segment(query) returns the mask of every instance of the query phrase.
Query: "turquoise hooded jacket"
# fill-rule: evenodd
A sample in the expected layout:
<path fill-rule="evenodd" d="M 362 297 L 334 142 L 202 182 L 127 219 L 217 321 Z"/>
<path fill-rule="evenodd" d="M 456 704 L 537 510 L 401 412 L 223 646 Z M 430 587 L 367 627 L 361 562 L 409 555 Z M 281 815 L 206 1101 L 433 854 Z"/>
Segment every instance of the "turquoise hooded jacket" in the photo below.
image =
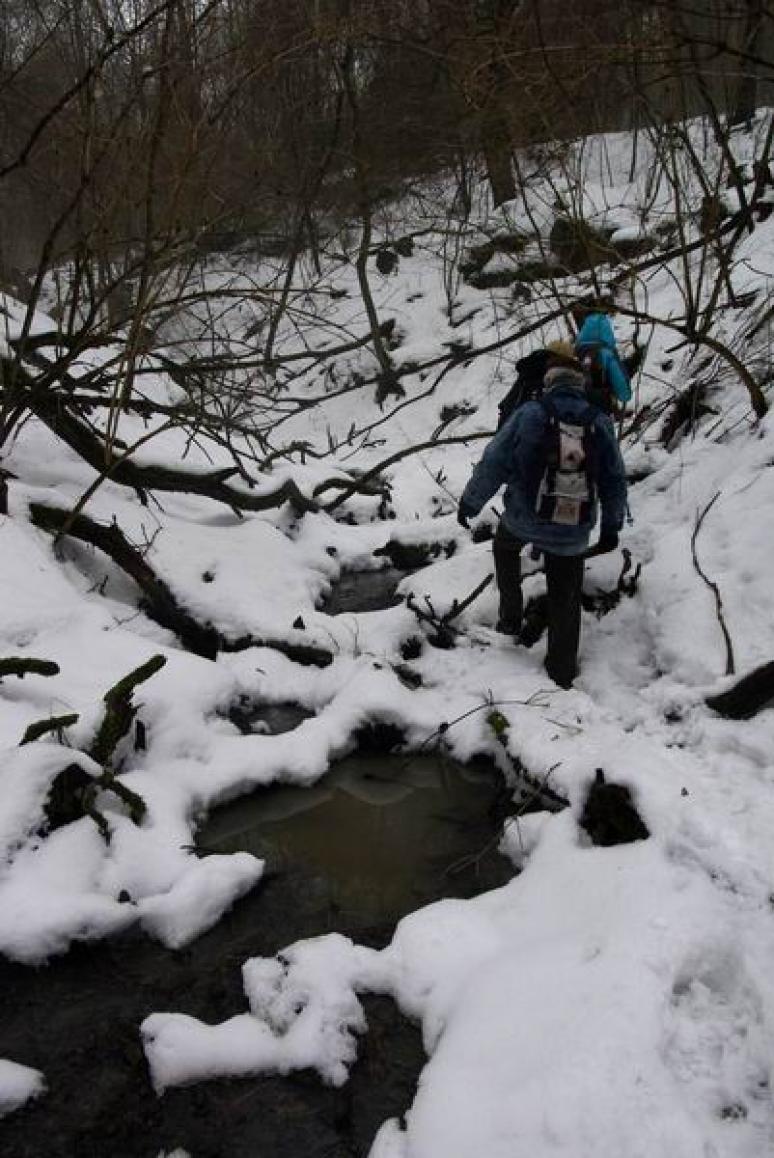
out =
<path fill-rule="evenodd" d="M 628 402 L 632 394 L 630 383 L 617 352 L 615 337 L 611 324 L 607 316 L 601 313 L 589 314 L 584 322 L 575 341 L 576 351 L 585 346 L 592 346 L 598 349 L 606 380 L 615 397 L 622 403 Z"/>

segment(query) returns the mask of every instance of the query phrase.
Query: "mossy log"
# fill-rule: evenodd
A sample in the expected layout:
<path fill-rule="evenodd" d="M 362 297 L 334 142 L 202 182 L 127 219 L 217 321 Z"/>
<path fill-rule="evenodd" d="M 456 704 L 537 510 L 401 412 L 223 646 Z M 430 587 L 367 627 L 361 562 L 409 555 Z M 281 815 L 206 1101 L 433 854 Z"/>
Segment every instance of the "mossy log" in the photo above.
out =
<path fill-rule="evenodd" d="M 133 693 L 137 686 L 146 681 L 159 671 L 167 662 L 165 655 L 156 654 L 144 664 L 130 672 L 107 691 L 103 698 L 105 706 L 105 714 L 89 751 L 90 756 L 103 767 L 110 766 L 118 743 L 129 732 L 138 709 L 133 702 Z"/>
<path fill-rule="evenodd" d="M 127 806 L 132 821 L 139 826 L 147 810 L 145 801 L 119 779 L 113 766 L 116 749 L 120 741 L 130 730 L 138 709 L 132 700 L 135 689 L 159 671 L 167 663 L 166 656 L 157 654 L 119 680 L 104 694 L 105 713 L 89 750 L 90 757 L 103 768 L 96 777 L 74 762 L 70 763 L 57 775 L 52 783 L 44 809 L 49 827 L 56 828 L 88 816 L 94 821 L 105 840 L 110 841 L 110 828 L 106 818 L 95 804 L 100 791 L 110 791 Z M 77 721 L 77 714 L 32 724 L 22 740 L 24 744 L 57 727 L 62 727 Z"/>
<path fill-rule="evenodd" d="M 30 657 L 7 657 L 0 659 L 0 679 L 9 676 L 15 676 L 21 679 L 28 674 L 35 674 L 47 677 L 55 676 L 60 673 L 59 665 L 54 662 Z"/>
<path fill-rule="evenodd" d="M 20 742 L 20 746 L 33 742 L 52 732 L 60 734 L 66 728 L 74 725 L 79 719 L 78 713 L 73 713 L 56 717 L 51 717 L 31 723 L 27 728 Z"/>

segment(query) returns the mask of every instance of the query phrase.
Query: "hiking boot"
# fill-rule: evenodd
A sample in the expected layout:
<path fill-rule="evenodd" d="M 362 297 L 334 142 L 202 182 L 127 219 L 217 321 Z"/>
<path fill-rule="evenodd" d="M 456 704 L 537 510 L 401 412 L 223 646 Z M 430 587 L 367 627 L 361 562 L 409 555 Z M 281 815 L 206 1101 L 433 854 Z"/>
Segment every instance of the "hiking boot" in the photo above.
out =
<path fill-rule="evenodd" d="M 537 621 L 528 619 L 524 624 L 519 634 L 519 642 L 527 649 L 531 648 L 541 637 L 545 629 L 545 624 Z"/>
<path fill-rule="evenodd" d="M 498 618 L 495 627 L 496 632 L 506 635 L 510 635 L 516 637 L 520 635 L 521 624 L 517 621 L 506 618 Z"/>
<path fill-rule="evenodd" d="M 542 636 L 548 625 L 548 603 L 546 595 L 539 595 L 528 602 L 524 612 L 523 621 L 520 636 L 520 642 L 527 648 L 531 648 Z"/>
<path fill-rule="evenodd" d="M 546 672 L 553 682 L 563 689 L 568 690 L 572 688 L 574 679 L 578 674 L 577 669 L 573 675 L 566 671 L 564 673 L 554 669 L 547 661 L 544 665 Z"/>

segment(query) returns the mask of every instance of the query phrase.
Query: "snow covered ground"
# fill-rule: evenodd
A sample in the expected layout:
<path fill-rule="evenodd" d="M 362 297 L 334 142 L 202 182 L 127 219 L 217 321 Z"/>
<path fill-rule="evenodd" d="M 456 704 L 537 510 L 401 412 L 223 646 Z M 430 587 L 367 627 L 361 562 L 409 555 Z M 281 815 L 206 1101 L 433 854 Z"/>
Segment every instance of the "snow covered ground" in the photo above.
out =
<path fill-rule="evenodd" d="M 714 597 L 696 570 L 691 548 L 719 588 L 738 675 L 774 657 L 773 418 L 755 423 L 745 391 L 718 359 L 704 371 L 712 410 L 693 435 L 663 449 L 658 421 L 634 431 L 623 444 L 628 468 L 643 479 L 629 493 L 633 521 L 622 539 L 643 571 L 637 592 L 601 619 L 585 614 L 580 676 L 573 690 L 561 692 L 542 671 L 543 643 L 526 652 L 494 632 L 497 599 L 491 586 L 464 612 L 455 649 L 425 648 L 413 663 L 423 686 L 409 689 L 396 673 L 402 643 L 421 632 L 406 603 L 384 611 L 328 616 L 317 607 L 342 569 L 382 564 L 372 553 L 391 539 L 456 545 L 401 583 L 442 613 L 491 572 L 491 547 L 474 541 L 455 523 L 455 503 L 482 444 L 474 441 L 427 449 L 390 467 L 392 519 L 379 518 L 378 499 L 352 498 L 339 509 L 353 524 L 319 511 L 295 519 L 286 509 L 238 518 L 227 508 L 197 496 L 163 496 L 159 507 L 108 481 L 90 499 L 87 513 L 148 547 L 148 558 L 186 608 L 228 637 L 310 644 L 332 652 L 327 668 L 302 667 L 270 646 L 220 653 L 215 663 L 184 651 L 174 636 L 137 611 L 137 591 L 105 558 L 79 545 L 66 546 L 63 562 L 25 517 L 30 501 L 73 506 L 94 474 L 43 427 L 28 423 L 10 454 L 10 514 L 0 518 L 0 653 L 55 660 L 61 673 L 0 684 L 0 953 L 31 964 L 136 923 L 172 950 L 189 943 L 259 881 L 266 866 L 248 853 L 198 858 L 192 848 L 197 823 L 211 806 L 274 780 L 310 786 L 351 746 L 354 730 L 371 720 L 399 723 L 411 747 L 425 743 L 447 722 L 442 741 L 456 758 L 502 750 L 486 719 L 490 703 L 504 713 L 507 754 L 571 801 L 569 810 L 511 821 L 502 844 L 521 872 L 504 888 L 470 901 L 443 901 L 407 916 L 382 951 L 358 946 L 336 933 L 287 947 L 278 958 L 247 960 L 242 968 L 247 1009 L 212 1027 L 172 1011 L 159 1011 L 139 1026 L 155 1090 L 210 1077 L 314 1067 L 327 1082 L 344 1083 L 366 1026 L 359 995 L 385 993 L 422 1026 L 428 1062 L 405 1120 L 384 1123 L 370 1158 L 622 1158 L 756 1158 L 774 1151 L 774 758 L 774 711 L 738 723 L 715 716 L 703 698 L 731 683 Z M 316 443 L 377 422 L 370 445 L 342 449 L 328 461 L 277 466 L 266 486 L 291 475 L 305 492 L 340 470 L 368 469 L 392 452 L 429 438 L 449 406 L 469 412 L 446 426 L 445 437 L 490 431 L 517 358 L 538 341 L 538 335 L 454 367 L 433 390 L 433 371 L 404 378 L 406 396 L 375 409 L 372 388 L 340 394 L 286 422 L 282 436 Z M 430 237 L 387 278 L 372 274 L 380 316 L 396 318 L 396 364 L 438 356 L 451 340 L 483 346 L 556 306 L 548 289 L 514 305 L 511 291 L 456 286 L 451 322 L 440 242 Z M 41 830 L 45 798 L 55 776 L 72 757 L 89 771 L 88 749 L 108 687 L 156 653 L 167 665 L 140 689 L 147 750 L 123 742 L 121 780 L 147 802 L 147 817 L 138 827 L 110 792 L 98 800 L 112 832 L 107 845 L 88 816 L 48 834 Z M 577 821 L 596 768 L 629 787 L 652 836 L 647 841 L 611 848 L 592 847 Z M 605 181 L 586 176 L 587 209 L 624 232 L 642 224 L 641 188 L 627 181 L 628 143 L 610 137 Z M 658 407 L 698 373 L 667 327 L 647 325 L 648 357 L 636 391 L 638 406 Z M 296 701 L 316 714 L 288 734 L 241 736 L 223 714 L 242 695 L 269 702 Z M 734 284 L 766 300 L 774 261 L 774 220 L 741 244 Z M 183 433 L 168 430 L 142 448 L 141 461 L 227 465 L 223 449 L 187 447 Z M 667 320 L 682 308 L 673 273 L 656 267 L 635 293 L 634 303 Z M 337 263 L 329 284 L 350 294 L 331 301 L 318 337 L 358 316 L 354 269 Z M 6 1062 L 0 1064 L 0 1113 L 43 1090 L 42 1076 Z M 30 722 L 74 712 L 80 717 L 63 737 L 17 746 Z M 727 309 L 718 332 L 745 358 L 749 311 Z M 589 563 L 586 589 L 614 587 L 621 556 Z M 373 373 L 373 357 L 364 348 L 346 357 L 339 371 Z M 525 226 L 524 209 L 512 204 L 493 224 Z M 125 417 L 119 433 L 129 443 L 145 431 L 140 418 Z M 319 370 L 310 370 L 295 392 L 324 393 Z M 650 202 L 651 225 L 669 211 L 664 192 Z M 176 388 L 160 374 L 150 388 L 173 399 Z M 19 324 L 18 307 L 4 299 L 9 331 Z M 223 285 L 241 273 L 222 258 Z M 623 342 L 634 328 L 624 316 L 615 325 Z M 527 596 L 542 590 L 537 573 L 524 582 Z M 565 336 L 555 320 L 541 337 Z"/>

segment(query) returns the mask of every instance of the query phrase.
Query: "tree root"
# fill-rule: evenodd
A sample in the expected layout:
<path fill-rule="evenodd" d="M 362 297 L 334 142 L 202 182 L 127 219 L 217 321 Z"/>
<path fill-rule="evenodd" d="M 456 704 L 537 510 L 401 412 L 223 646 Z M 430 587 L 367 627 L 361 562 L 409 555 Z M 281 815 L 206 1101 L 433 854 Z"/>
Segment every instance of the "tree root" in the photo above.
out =
<path fill-rule="evenodd" d="M 233 640 L 221 640 L 221 649 L 225 652 L 238 652 L 254 648 L 266 647 L 280 652 L 293 662 L 306 666 L 311 666 L 322 668 L 329 666 L 333 661 L 333 656 L 330 651 L 316 646 L 300 643 L 296 644 L 285 640 L 264 640 L 251 636 L 246 636 Z"/>

